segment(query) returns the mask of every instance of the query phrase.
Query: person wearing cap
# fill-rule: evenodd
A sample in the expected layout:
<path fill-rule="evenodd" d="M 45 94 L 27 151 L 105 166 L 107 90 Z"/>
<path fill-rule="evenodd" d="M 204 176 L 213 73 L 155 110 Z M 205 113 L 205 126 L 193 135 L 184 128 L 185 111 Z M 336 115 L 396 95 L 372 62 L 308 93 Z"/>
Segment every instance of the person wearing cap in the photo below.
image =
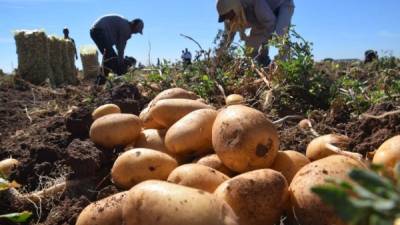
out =
<path fill-rule="evenodd" d="M 266 45 L 274 32 L 279 36 L 283 36 L 287 33 L 290 26 L 292 16 L 294 12 L 294 4 L 293 0 L 217 0 L 217 9 L 219 16 L 219 22 L 224 22 L 225 28 L 225 38 L 223 45 L 223 49 L 227 48 L 232 42 L 236 33 L 239 32 L 240 38 L 245 42 L 246 46 L 253 49 L 253 56 L 257 62 L 264 66 L 269 66 L 270 60 Z M 249 28 L 251 29 L 249 36 L 244 31 Z"/>
<path fill-rule="evenodd" d="M 105 74 L 103 75 L 107 76 L 110 70 L 119 75 L 123 73 L 125 64 L 124 57 L 124 53 L 127 41 L 131 38 L 132 34 L 136 34 L 138 33 L 143 34 L 144 22 L 140 19 L 135 19 L 130 21 L 121 16 L 117 15 L 107 15 L 96 20 L 92 27 L 90 31 L 90 35 L 92 39 L 95 43 L 99 49 L 103 56 L 103 65 Z M 117 54 L 113 47 L 116 46 Z"/>
<path fill-rule="evenodd" d="M 78 59 L 78 56 L 75 43 L 74 39 L 69 36 L 69 29 L 66 27 L 63 29 L 64 39 L 70 40 L 72 43 L 74 47 L 74 50 L 75 58 Z"/>

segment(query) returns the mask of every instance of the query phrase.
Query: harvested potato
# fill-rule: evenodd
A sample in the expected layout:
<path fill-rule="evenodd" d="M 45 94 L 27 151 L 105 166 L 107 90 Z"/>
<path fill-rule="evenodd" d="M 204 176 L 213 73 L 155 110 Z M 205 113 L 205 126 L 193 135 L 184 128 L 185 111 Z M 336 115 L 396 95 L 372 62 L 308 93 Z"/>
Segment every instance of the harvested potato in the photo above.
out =
<path fill-rule="evenodd" d="M 147 181 L 137 185 L 130 190 L 123 202 L 122 207 L 123 220 L 125 225 L 148 225 L 152 224 L 163 225 L 238 225 L 236 216 L 231 208 L 223 201 L 217 198 L 212 194 L 200 190 L 179 185 L 161 181 Z"/>
<path fill-rule="evenodd" d="M 149 112 L 151 116 L 157 123 L 161 125 L 165 128 L 169 128 L 176 122 L 189 113 L 199 109 L 210 109 L 214 107 L 205 104 L 201 102 L 195 100 L 185 99 L 166 99 L 164 100 L 160 100 L 155 103 L 153 107 L 151 107 Z"/>
<path fill-rule="evenodd" d="M 202 109 L 191 112 L 182 118 L 169 128 L 166 134 L 165 139 L 165 144 L 169 152 L 173 154 L 186 155 L 203 155 L 207 153 L 212 152 L 212 127 L 215 119 L 218 114 L 216 110 L 210 109 Z"/>
<path fill-rule="evenodd" d="M 331 135 L 326 135 L 318 137 L 311 141 L 307 147 L 306 155 L 311 161 L 315 161 L 335 154 L 344 155 L 356 159 L 361 160 L 363 155 L 342 150 L 348 146 L 350 139 L 346 136 L 342 135 L 330 134 Z"/>
<path fill-rule="evenodd" d="M 109 114 L 98 119 L 91 125 L 90 132 L 90 138 L 94 143 L 106 148 L 113 148 L 117 146 L 124 146 L 129 144 L 135 141 L 139 136 L 141 129 L 141 122 L 137 116 L 130 114 Z"/>
<path fill-rule="evenodd" d="M 157 150 L 163 152 L 167 152 L 166 149 L 164 141 L 165 136 L 166 132 L 165 130 L 147 129 L 142 131 L 141 132 L 138 139 L 135 144 L 136 149 L 137 148 L 145 148 Z"/>
<path fill-rule="evenodd" d="M 270 225 L 279 224 L 280 219 L 288 198 L 288 185 L 286 180 L 282 174 L 276 171 L 269 169 L 261 169 L 242 174 L 224 182 L 215 190 L 214 194 L 228 203 L 239 218 L 239 223 L 245 225 Z"/>
<path fill-rule="evenodd" d="M 203 165 L 197 164 L 187 164 L 178 167 L 172 171 L 168 177 L 167 181 L 173 183 L 206 191 L 212 193 L 220 184 L 229 179 L 229 177 L 218 171 L 212 168 Z"/>
<path fill-rule="evenodd" d="M 226 105 L 235 105 L 244 104 L 245 102 L 244 97 L 240 95 L 236 94 L 231 94 L 233 95 L 230 95 L 225 99 Z"/>
<path fill-rule="evenodd" d="M 117 194 L 116 194 L 88 205 L 80 214 L 75 225 L 122 225 L 122 200 L 126 197 L 127 192 L 122 192 Z"/>
<path fill-rule="evenodd" d="M 143 127 L 143 128 L 148 129 L 162 129 L 163 127 L 163 126 L 159 124 L 152 118 L 150 112 L 149 114 L 150 109 L 148 105 L 147 107 L 142 110 L 139 116 L 140 120 L 142 121 Z M 150 101 L 149 106 L 151 103 Z"/>
<path fill-rule="evenodd" d="M 311 127 L 312 129 L 312 124 L 310 120 L 308 119 L 305 119 L 301 120 L 298 124 L 299 128 L 306 130 L 310 129 Z"/>
<path fill-rule="evenodd" d="M 198 96 L 193 92 L 185 90 L 181 88 L 170 88 L 172 89 L 168 89 L 161 92 L 155 97 L 149 105 L 151 107 L 160 100 L 169 99 L 189 99 L 194 100 L 199 99 L 199 96 Z"/>
<path fill-rule="evenodd" d="M 310 163 L 310 160 L 304 155 L 296 151 L 279 151 L 271 168 L 272 169 L 282 173 L 285 177 L 289 184 L 290 184 L 293 178 L 298 171 L 303 167 L 309 163 Z"/>
<path fill-rule="evenodd" d="M 93 120 L 95 120 L 103 116 L 115 113 L 121 113 L 121 111 L 119 107 L 117 105 L 113 104 L 106 104 L 97 108 L 93 111 L 92 116 Z"/>
<path fill-rule="evenodd" d="M 21 163 L 17 160 L 12 158 L 8 158 L 10 159 L 7 159 L 0 161 L 0 174 L 6 176 L 4 177 L 9 177 L 15 168 L 19 166 L 20 164 Z"/>
<path fill-rule="evenodd" d="M 372 163 L 375 164 L 382 165 L 386 168 L 385 169 L 389 176 L 393 176 L 393 170 L 396 165 L 396 164 L 400 162 L 400 135 L 399 135 L 389 139 L 382 144 L 375 153 Z"/>
<path fill-rule="evenodd" d="M 322 200 L 315 194 L 310 189 L 319 185 L 325 184 L 327 178 L 334 178 L 343 179 L 349 181 L 348 174 L 352 168 L 363 168 L 366 166 L 359 161 L 349 157 L 340 155 L 333 155 L 328 157 L 318 160 L 307 165 L 300 169 L 293 179 L 290 185 L 289 190 L 292 209 L 298 221 L 298 224 L 319 225 L 346 225 L 334 212 L 331 207 L 322 202 Z"/>
<path fill-rule="evenodd" d="M 183 164 L 189 161 L 190 161 L 190 157 L 189 157 L 182 155 L 173 154 L 173 153 L 167 151 L 167 149 L 165 145 L 165 138 L 166 130 L 146 129 L 148 130 L 142 130 L 140 135 L 138 139 L 134 145 L 130 148 L 125 150 L 129 150 L 133 148 L 146 148 L 160 151 L 164 153 L 166 153 L 177 160 L 178 164 Z"/>
<path fill-rule="evenodd" d="M 261 112 L 255 109 L 241 105 L 228 106 L 225 110 L 220 111 L 213 125 L 212 134 L 212 140 L 214 149 L 221 161 L 230 169 L 239 173 L 257 169 L 267 168 L 272 165 L 278 151 L 279 145 L 279 140 L 277 130 L 270 120 Z"/>
<path fill-rule="evenodd" d="M 199 159 L 196 163 L 199 164 L 210 167 L 230 177 L 234 175 L 236 173 L 234 172 L 225 166 L 219 158 L 217 154 L 212 154 L 207 156 L 206 156 Z"/>
<path fill-rule="evenodd" d="M 128 189 L 139 183 L 143 181 L 154 179 L 161 180 L 166 180 L 173 169 L 174 170 L 178 165 L 176 160 L 167 154 L 154 150 L 142 148 L 137 148 L 125 152 L 120 155 L 115 162 L 112 168 L 111 173 L 112 179 L 114 183 L 118 186 L 122 188 Z"/>

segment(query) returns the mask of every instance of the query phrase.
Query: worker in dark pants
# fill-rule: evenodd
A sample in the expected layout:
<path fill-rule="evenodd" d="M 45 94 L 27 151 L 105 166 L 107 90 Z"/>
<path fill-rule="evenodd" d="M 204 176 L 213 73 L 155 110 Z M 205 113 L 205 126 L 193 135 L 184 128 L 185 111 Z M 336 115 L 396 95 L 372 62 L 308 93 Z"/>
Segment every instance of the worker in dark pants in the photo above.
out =
<path fill-rule="evenodd" d="M 98 19 L 94 24 L 90 31 L 90 35 L 92 39 L 95 43 L 99 49 L 103 56 L 103 63 L 104 75 L 100 75 L 100 79 L 99 84 L 104 83 L 105 79 L 111 71 L 118 75 L 122 75 L 122 72 L 126 70 L 125 66 L 124 53 L 127 42 L 131 37 L 132 34 L 136 34 L 138 33 L 143 34 L 144 22 L 140 19 L 135 19 L 130 21 L 118 15 L 107 15 Z M 115 46 L 117 50 L 117 53 L 114 49 L 113 46 Z"/>

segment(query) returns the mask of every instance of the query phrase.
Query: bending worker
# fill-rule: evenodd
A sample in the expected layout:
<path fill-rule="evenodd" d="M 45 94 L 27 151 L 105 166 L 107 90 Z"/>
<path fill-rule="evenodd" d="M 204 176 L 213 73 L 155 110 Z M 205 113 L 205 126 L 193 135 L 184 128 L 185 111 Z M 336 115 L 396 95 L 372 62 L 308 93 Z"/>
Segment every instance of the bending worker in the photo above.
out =
<path fill-rule="evenodd" d="M 245 41 L 246 47 L 251 47 L 253 50 L 253 56 L 257 62 L 264 66 L 268 66 L 271 61 L 268 54 L 268 47 L 265 46 L 271 38 L 274 31 L 278 36 L 282 36 L 287 33 L 290 26 L 292 16 L 294 12 L 294 4 L 293 0 L 217 0 L 217 10 L 219 14 L 219 22 L 224 22 L 225 26 L 225 39 L 223 44 L 225 48 L 229 47 L 233 40 L 236 33 L 239 32 L 241 40 Z M 251 29 L 249 37 L 244 31 L 249 28 Z"/>
<path fill-rule="evenodd" d="M 138 33 L 143 34 L 144 23 L 141 19 L 137 19 L 130 21 L 118 15 L 107 15 L 98 19 L 94 24 L 90 31 L 90 35 L 93 40 L 99 49 L 103 56 L 103 64 L 105 76 L 107 76 L 110 70 L 117 74 L 117 75 L 121 75 L 125 69 L 124 54 L 125 49 L 127 42 L 131 37 L 132 34 L 136 34 Z M 113 46 L 116 45 L 117 53 L 115 51 Z"/>

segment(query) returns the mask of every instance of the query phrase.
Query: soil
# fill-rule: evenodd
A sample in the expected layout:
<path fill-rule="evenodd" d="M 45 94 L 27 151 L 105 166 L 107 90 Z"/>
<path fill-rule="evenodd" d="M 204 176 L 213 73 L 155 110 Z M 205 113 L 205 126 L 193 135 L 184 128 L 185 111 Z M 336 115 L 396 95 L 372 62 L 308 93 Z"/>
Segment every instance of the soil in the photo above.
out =
<path fill-rule="evenodd" d="M 89 129 L 92 122 L 91 113 L 95 107 L 107 103 L 114 103 L 120 106 L 123 112 L 138 115 L 148 101 L 133 84 L 122 84 L 109 89 L 94 87 L 89 83 L 82 83 L 78 86 L 74 87 L 69 86 L 53 90 L 45 87 L 41 88 L 25 84 L 17 86 L 0 86 L 0 160 L 11 156 L 19 160 L 21 164 L 10 178 L 22 184 L 25 192 L 33 192 L 59 180 L 67 180 L 68 185 L 64 193 L 56 198 L 46 199 L 36 208 L 31 205 L 21 205 L 14 202 L 5 195 L 0 194 L 0 214 L 30 210 L 34 215 L 29 224 L 54 225 L 61 225 L 74 224 L 81 210 L 91 202 L 104 198 L 121 191 L 110 180 L 110 170 L 121 149 L 106 150 L 94 145 L 88 138 Z M 354 118 L 349 111 L 343 108 L 335 108 L 325 111 L 316 111 L 311 113 L 309 118 L 312 122 L 315 130 L 320 134 L 338 133 L 347 135 L 352 139 L 349 150 L 365 154 L 374 150 L 387 139 L 400 133 L 400 115 L 393 115 L 382 119 L 360 118 Z M 297 126 L 298 120 L 288 120 L 278 125 L 282 150 L 296 150 L 304 153 L 308 143 L 314 138 L 311 133 L 303 130 Z M 399 103 L 388 102 L 377 105 L 371 108 L 367 113 L 377 115 L 396 109 Z M 0 220 L 0 224 L 12 224 Z M 80 181 L 73 185 L 71 181 Z"/>
<path fill-rule="evenodd" d="M 15 86 L 0 86 L 0 124 L 2 128 L 0 138 L 0 160 L 11 156 L 19 160 L 21 164 L 9 178 L 24 186 L 20 192 L 32 192 L 62 181 L 67 180 L 67 187 L 62 195 L 51 199 L 42 199 L 41 204 L 35 207 L 31 205 L 21 205 L 5 194 L 0 194 L 0 214 L 30 210 L 35 215 L 29 224 L 56 225 L 75 224 L 76 219 L 82 209 L 90 203 L 121 191 L 110 182 L 109 174 L 112 166 L 121 149 L 107 150 L 97 147 L 88 139 L 89 129 L 92 122 L 91 113 L 96 106 L 107 103 L 114 103 L 120 106 L 123 112 L 138 115 L 147 101 L 140 94 L 134 85 L 126 84 L 116 86 L 109 90 L 102 88 L 94 87 L 89 83 L 75 87 L 65 87 L 53 90 L 45 87 L 41 88 L 29 85 L 23 89 Z M 0 220 L 0 224 L 12 224 L 6 221 Z"/>

